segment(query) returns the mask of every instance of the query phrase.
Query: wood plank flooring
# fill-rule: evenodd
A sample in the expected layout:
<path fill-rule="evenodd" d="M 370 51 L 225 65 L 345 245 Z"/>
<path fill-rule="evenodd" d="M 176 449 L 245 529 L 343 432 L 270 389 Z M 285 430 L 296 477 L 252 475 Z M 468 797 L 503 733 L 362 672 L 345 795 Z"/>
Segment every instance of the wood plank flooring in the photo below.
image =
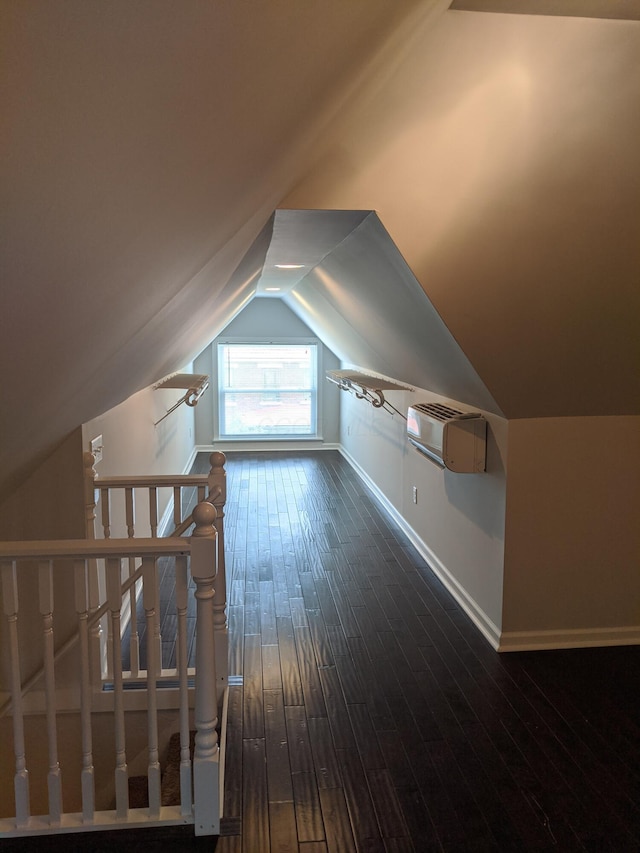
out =
<path fill-rule="evenodd" d="M 394 853 L 438 851 L 640 851 L 640 647 L 498 655 L 494 652 L 338 452 L 320 452 L 228 453 L 226 535 L 232 684 L 230 694 L 224 830 L 216 853 Z M 207 454 L 200 454 L 195 470 L 207 471 Z"/>

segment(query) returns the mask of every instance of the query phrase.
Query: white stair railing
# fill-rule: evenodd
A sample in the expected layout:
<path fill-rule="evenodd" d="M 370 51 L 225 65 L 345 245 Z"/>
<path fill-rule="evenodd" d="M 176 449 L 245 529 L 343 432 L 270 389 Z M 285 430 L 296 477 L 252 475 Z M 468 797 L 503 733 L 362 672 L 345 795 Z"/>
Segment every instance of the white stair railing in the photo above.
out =
<path fill-rule="evenodd" d="M 172 513 L 173 529 L 169 536 L 182 536 L 194 523 L 193 514 L 184 514 L 189 505 L 188 491 L 196 489 L 197 501 L 212 503 L 216 510 L 215 526 L 218 534 L 218 565 L 216 581 L 216 599 L 214 604 L 218 683 L 218 693 L 226 687 L 228 674 L 228 642 L 225 551 L 224 542 L 224 508 L 226 500 L 226 456 L 221 452 L 214 452 L 209 456 L 210 470 L 208 474 L 133 476 L 99 476 L 94 468 L 95 457 L 89 452 L 84 454 L 85 508 L 86 535 L 88 539 L 110 538 L 113 526 L 124 531 L 125 525 L 128 539 L 141 534 L 136 530 L 137 509 L 144 509 L 143 535 L 157 536 L 160 512 L 160 496 L 163 489 L 171 491 L 172 499 L 167 507 Z M 96 680 L 113 675 L 106 665 L 108 660 L 101 634 L 99 619 L 95 618 L 101 603 L 99 566 L 94 562 L 89 569 L 89 587 L 91 622 L 92 671 Z M 126 612 L 129 625 L 129 655 L 131 676 L 136 678 L 140 665 L 139 638 L 136 601 L 138 591 L 135 580 L 139 575 L 139 568 L 133 559 L 129 561 L 128 605 Z M 162 639 L 160 633 L 160 620 L 156 620 L 155 641 L 157 653 L 161 661 Z M 100 508 L 100 525 L 96 524 L 98 503 Z"/>
<path fill-rule="evenodd" d="M 8 625 L 11 708 L 13 730 L 15 817 L 0 820 L 0 837 L 177 823 L 193 823 L 197 835 L 217 834 L 220 820 L 221 760 L 217 728 L 219 693 L 215 672 L 216 660 L 213 601 L 218 548 L 214 506 L 204 501 L 195 508 L 193 537 L 107 539 L 0 543 L 0 566 L 3 608 Z M 142 561 L 143 599 L 147 631 L 153 636 L 158 615 L 157 562 L 160 557 L 174 557 L 176 564 L 177 662 L 181 757 L 181 805 L 161 807 L 160 786 L 158 712 L 160 662 L 153 641 L 148 644 L 147 672 L 139 671 L 146 690 L 149 807 L 129 808 L 126 720 L 127 698 L 121 663 L 121 565 L 131 560 Z M 62 800 L 64 760 L 58 745 L 57 682 L 54 627 L 56 568 L 60 560 L 72 561 L 77 621 L 77 708 L 64 710 L 78 713 L 82 760 L 80 775 L 81 811 L 65 813 Z M 43 675 L 44 689 L 40 692 L 48 746 L 48 814 L 32 815 L 29 787 L 29 761 L 36 761 L 25 735 L 25 720 L 30 711 L 25 705 L 21 669 L 19 580 L 25 563 L 38 564 L 38 603 L 42 621 Z M 90 616 L 91 602 L 89 578 L 92 561 L 103 560 L 106 568 L 109 645 L 111 649 L 113 684 L 112 691 L 96 691 L 91 679 Z M 115 810 L 96 810 L 92 713 L 99 711 L 112 713 L 115 748 L 112 760 Z M 190 692 L 187 668 L 187 562 L 196 588 L 195 744 L 192 792 L 189 744 Z"/>

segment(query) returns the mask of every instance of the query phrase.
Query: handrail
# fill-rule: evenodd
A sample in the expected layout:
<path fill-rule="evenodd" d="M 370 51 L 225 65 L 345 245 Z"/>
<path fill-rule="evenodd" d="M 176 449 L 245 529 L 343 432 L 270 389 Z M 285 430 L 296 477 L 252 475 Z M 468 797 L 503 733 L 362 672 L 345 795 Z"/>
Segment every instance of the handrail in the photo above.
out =
<path fill-rule="evenodd" d="M 95 488 L 125 488 L 130 487 L 134 488 L 155 487 L 190 486 L 207 485 L 207 474 L 195 474 L 173 475 L 168 475 L 118 475 L 98 476 L 95 481 Z"/>
<path fill-rule="evenodd" d="M 125 558 L 157 555 L 170 557 L 188 555 L 190 551 L 189 545 L 183 537 L 165 537 L 161 538 L 138 538 L 89 540 L 85 539 L 19 541 L 0 541 L 0 561 L 17 561 L 39 559 L 101 559 L 115 556 Z"/>

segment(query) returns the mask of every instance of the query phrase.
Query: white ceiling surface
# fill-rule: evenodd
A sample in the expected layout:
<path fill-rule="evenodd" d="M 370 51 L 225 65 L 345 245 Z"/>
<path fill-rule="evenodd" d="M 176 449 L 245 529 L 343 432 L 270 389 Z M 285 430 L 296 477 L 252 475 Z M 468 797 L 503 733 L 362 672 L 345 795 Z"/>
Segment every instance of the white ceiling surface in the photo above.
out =
<path fill-rule="evenodd" d="M 0 5 L 1 112 L 4 119 L 1 326 L 0 496 L 72 430 L 190 361 L 275 274 L 274 263 L 305 263 L 303 270 L 277 274 L 289 305 L 347 362 L 514 418 L 636 412 L 640 394 L 634 394 L 639 268 L 640 28 L 637 23 L 448 11 L 442 0 L 308 0 L 187 2 L 10 0 Z"/>
<path fill-rule="evenodd" d="M 315 266 L 319 263 L 359 225 L 368 215 L 369 211 L 356 211 L 342 210 L 330 211 L 278 210 L 274 218 L 271 242 L 266 257 L 264 268 L 258 282 L 257 291 L 259 295 L 269 295 L 268 288 L 278 287 L 279 291 L 273 294 L 278 297 L 289 291 Z M 291 265 L 298 268 L 283 269 L 276 266 Z"/>

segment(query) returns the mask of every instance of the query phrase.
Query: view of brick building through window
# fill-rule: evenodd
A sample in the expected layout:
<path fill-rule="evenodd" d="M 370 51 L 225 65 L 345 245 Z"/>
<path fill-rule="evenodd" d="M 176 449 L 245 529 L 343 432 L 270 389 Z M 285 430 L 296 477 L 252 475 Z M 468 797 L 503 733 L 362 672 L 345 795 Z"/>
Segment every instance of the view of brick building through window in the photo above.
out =
<path fill-rule="evenodd" d="M 306 344 L 220 344 L 218 348 L 219 376 L 219 400 L 218 427 L 220 437 L 249 436 L 270 436 L 315 435 L 317 431 L 317 345 Z"/>

